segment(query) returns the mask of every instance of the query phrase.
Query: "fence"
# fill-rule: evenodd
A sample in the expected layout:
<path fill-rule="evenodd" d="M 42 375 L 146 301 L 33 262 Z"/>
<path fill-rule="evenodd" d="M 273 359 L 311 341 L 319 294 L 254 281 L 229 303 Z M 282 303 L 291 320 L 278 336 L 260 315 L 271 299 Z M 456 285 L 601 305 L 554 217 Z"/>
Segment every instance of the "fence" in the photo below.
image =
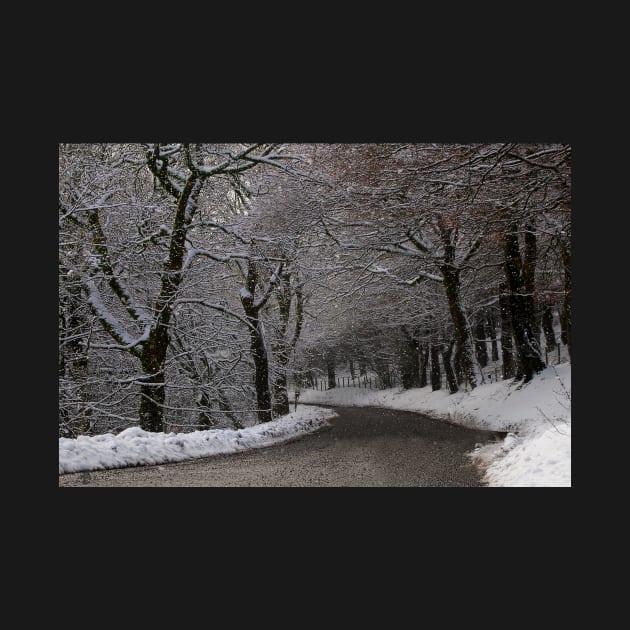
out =
<path fill-rule="evenodd" d="M 545 358 L 547 366 L 556 365 L 563 361 L 569 360 L 568 349 L 562 344 L 558 342 L 555 350 L 549 351 L 545 350 Z"/>
<path fill-rule="evenodd" d="M 397 380 L 393 375 L 387 384 L 382 379 L 377 376 L 365 376 L 357 377 L 343 376 L 335 378 L 336 386 L 338 388 L 353 387 L 369 389 L 385 389 L 397 386 Z M 305 389 L 313 389 L 323 391 L 330 389 L 328 385 L 328 378 L 317 378 L 312 381 L 301 386 Z"/>

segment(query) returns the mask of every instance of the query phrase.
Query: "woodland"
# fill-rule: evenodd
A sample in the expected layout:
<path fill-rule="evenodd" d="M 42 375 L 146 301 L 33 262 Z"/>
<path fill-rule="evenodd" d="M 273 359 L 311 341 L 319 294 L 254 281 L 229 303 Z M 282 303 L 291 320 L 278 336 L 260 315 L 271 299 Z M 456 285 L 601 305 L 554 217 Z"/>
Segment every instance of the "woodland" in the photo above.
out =
<path fill-rule="evenodd" d="M 339 374 L 353 381 L 370 376 L 376 388 L 442 388 L 450 394 L 475 388 L 490 378 L 528 382 L 545 368 L 560 346 L 571 356 L 571 146 L 564 144 L 480 143 L 310 144 L 220 143 L 60 143 L 59 147 L 59 438 L 116 433 L 134 425 L 151 432 L 184 432 L 215 428 L 243 428 L 288 415 L 291 395 L 324 380 L 328 389 L 339 387 Z M 493 376 L 483 369 L 491 363 L 500 367 Z"/>

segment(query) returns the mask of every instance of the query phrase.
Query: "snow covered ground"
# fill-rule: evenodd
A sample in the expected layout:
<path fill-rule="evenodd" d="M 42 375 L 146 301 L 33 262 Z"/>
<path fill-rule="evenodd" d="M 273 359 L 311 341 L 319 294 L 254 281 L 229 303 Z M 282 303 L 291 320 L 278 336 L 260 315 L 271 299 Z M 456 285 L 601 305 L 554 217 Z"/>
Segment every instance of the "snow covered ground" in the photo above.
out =
<path fill-rule="evenodd" d="M 484 384 L 471 391 L 450 395 L 443 390 L 433 392 L 430 387 L 405 391 L 399 388 L 384 390 L 357 388 L 338 388 L 326 391 L 303 390 L 298 402 L 353 406 L 373 406 L 421 412 L 436 418 L 475 428 L 508 432 L 504 440 L 477 448 L 470 456 L 486 469 L 486 478 L 490 486 L 571 486 L 571 367 L 568 362 L 547 368 L 526 385 L 514 385 L 511 380 Z M 59 438 L 59 474 L 74 472 L 181 461 L 198 457 L 230 453 L 277 444 L 319 429 L 335 414 L 329 409 L 299 404 L 296 412 L 276 421 L 239 430 L 219 429 L 186 433 L 148 433 L 136 427 L 128 429 L 117 435 L 82 436 L 76 439 Z"/>
<path fill-rule="evenodd" d="M 81 436 L 76 439 L 59 438 L 59 474 L 75 472 L 174 462 L 213 455 L 230 453 L 277 444 L 317 430 L 328 424 L 327 420 L 337 415 L 332 410 L 310 406 L 298 405 L 297 410 L 278 420 L 238 430 L 219 429 L 176 434 L 150 433 L 136 427 L 127 429 L 116 435 L 110 433 L 96 436 Z"/>
<path fill-rule="evenodd" d="M 510 380 L 484 384 L 469 392 L 459 392 L 450 396 L 445 390 L 433 391 L 428 387 L 404 391 L 399 388 L 384 390 L 357 388 L 338 388 L 326 391 L 303 390 L 299 398 L 299 402 L 354 406 L 374 406 L 420 412 L 433 417 L 469 427 L 509 432 L 503 441 L 477 448 L 470 456 L 486 469 L 486 478 L 490 486 L 571 486 L 571 364 L 566 362 L 545 369 L 526 385 L 516 385 Z"/>

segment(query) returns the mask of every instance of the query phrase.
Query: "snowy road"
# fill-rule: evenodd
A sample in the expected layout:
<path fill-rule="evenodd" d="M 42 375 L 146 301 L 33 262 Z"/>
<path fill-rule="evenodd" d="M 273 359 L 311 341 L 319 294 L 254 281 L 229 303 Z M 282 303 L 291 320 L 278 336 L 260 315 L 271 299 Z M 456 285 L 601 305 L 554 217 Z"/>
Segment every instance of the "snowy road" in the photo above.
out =
<path fill-rule="evenodd" d="M 494 433 L 462 428 L 409 412 L 385 409 L 336 407 L 338 417 L 332 420 L 332 427 L 285 444 L 241 453 L 160 465 L 67 474 L 59 477 L 59 486 L 185 486 L 189 487 L 232 486 L 299 486 L 482 486 L 481 474 L 465 456 L 479 442 L 494 440 Z"/>

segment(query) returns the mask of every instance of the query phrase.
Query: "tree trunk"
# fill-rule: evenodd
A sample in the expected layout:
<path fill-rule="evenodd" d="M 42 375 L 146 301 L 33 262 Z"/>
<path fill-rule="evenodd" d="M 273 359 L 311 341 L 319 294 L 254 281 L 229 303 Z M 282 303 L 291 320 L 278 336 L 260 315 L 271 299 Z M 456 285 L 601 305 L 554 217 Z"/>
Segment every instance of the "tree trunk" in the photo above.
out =
<path fill-rule="evenodd" d="M 360 376 L 366 376 L 367 374 L 367 361 L 364 354 L 363 355 L 363 351 L 362 350 L 359 356 L 359 372 Z"/>
<path fill-rule="evenodd" d="M 501 322 L 501 342 L 502 364 L 502 375 L 503 379 L 509 379 L 515 376 L 516 370 L 516 365 L 513 347 L 513 335 L 508 295 L 506 291 L 506 287 L 502 284 L 500 290 L 499 303 Z"/>
<path fill-rule="evenodd" d="M 440 224 L 439 229 L 440 238 L 444 249 L 444 261 L 440 268 L 450 312 L 453 323 L 456 343 L 455 361 L 460 364 L 470 388 L 474 389 L 477 385 L 473 360 L 471 340 L 466 316 L 461 303 L 460 276 L 460 270 L 455 265 L 455 241 L 456 235 L 453 228 Z"/>
<path fill-rule="evenodd" d="M 435 391 L 441 389 L 441 371 L 439 361 L 439 344 L 432 343 L 430 347 L 431 365 L 431 381 L 432 391 Z"/>
<path fill-rule="evenodd" d="M 453 364 L 457 382 L 459 387 L 464 387 L 465 383 L 465 375 L 461 363 L 461 359 L 460 355 L 456 352 L 454 357 Z"/>
<path fill-rule="evenodd" d="M 198 424 L 207 429 L 216 426 L 216 422 L 209 413 L 211 409 L 211 401 L 208 392 L 202 389 L 197 405 L 200 409 L 198 416 Z"/>
<path fill-rule="evenodd" d="M 553 313 L 551 304 L 548 302 L 543 303 L 542 318 L 542 328 L 545 336 L 546 344 L 546 350 L 550 352 L 556 349 L 557 343 L 553 326 Z"/>
<path fill-rule="evenodd" d="M 419 387 L 427 387 L 427 369 L 429 361 L 429 345 L 426 343 L 422 343 L 420 347 L 419 378 Z"/>
<path fill-rule="evenodd" d="M 281 416 L 285 416 L 291 411 L 289 407 L 289 392 L 287 388 L 287 366 L 289 362 L 289 358 L 284 348 L 276 354 L 276 374 L 274 377 L 272 387 L 272 410 L 274 418 Z"/>
<path fill-rule="evenodd" d="M 269 362 L 263 329 L 259 314 L 264 302 L 255 302 L 254 297 L 258 280 L 258 274 L 255 264 L 250 261 L 247 267 L 246 280 L 244 289 L 241 293 L 241 302 L 249 325 L 250 341 L 250 352 L 254 365 L 254 382 L 256 394 L 258 423 L 264 423 L 272 420 L 271 399 L 271 393 L 269 385 Z"/>
<path fill-rule="evenodd" d="M 64 431 L 69 433 L 73 437 L 91 432 L 90 418 L 93 413 L 88 404 L 88 344 L 78 335 L 76 331 L 87 331 L 88 325 L 85 317 L 81 315 L 78 306 L 83 298 L 81 292 L 80 284 L 67 283 L 63 285 L 67 295 L 60 295 L 59 302 L 59 336 L 63 343 L 59 349 L 59 372 L 60 384 L 64 381 L 72 384 L 72 395 L 68 396 L 65 390 L 60 389 L 59 410 Z M 63 279 L 67 277 L 67 268 L 60 267 Z M 65 433 L 59 437 L 69 437 Z"/>
<path fill-rule="evenodd" d="M 241 429 L 245 427 L 243 425 L 236 415 L 232 412 L 231 407 L 228 401 L 221 391 L 217 391 L 217 396 L 218 404 L 219 408 L 230 421 L 235 429 Z"/>
<path fill-rule="evenodd" d="M 315 387 L 317 381 L 312 370 L 313 369 L 309 369 L 306 374 L 306 379 L 307 385 L 311 387 Z"/>
<path fill-rule="evenodd" d="M 448 387 L 451 394 L 455 393 L 459 390 L 456 376 L 453 367 L 451 363 L 454 345 L 456 340 L 452 340 L 449 344 L 444 344 L 443 355 L 443 361 Z"/>
<path fill-rule="evenodd" d="M 272 346 L 273 353 L 276 363 L 272 380 L 272 413 L 273 417 L 277 417 L 286 415 L 290 412 L 287 383 L 287 368 L 289 361 L 289 348 L 284 337 L 286 330 L 286 326 L 281 324 L 279 332 L 281 338 L 276 341 Z"/>
<path fill-rule="evenodd" d="M 334 389 L 336 386 L 335 363 L 335 356 L 334 352 L 330 351 L 326 355 L 326 362 L 328 385 L 328 389 Z"/>
<path fill-rule="evenodd" d="M 486 318 L 485 313 L 481 313 L 475 327 L 475 350 L 478 362 L 481 367 L 486 367 L 488 363 L 488 356 L 486 340 Z"/>
<path fill-rule="evenodd" d="M 145 375 L 142 379 L 142 383 L 140 388 L 141 396 L 139 414 L 140 426 L 143 430 L 151 432 L 163 432 L 163 407 L 165 400 L 164 370 L 169 340 L 167 325 L 170 319 L 170 309 L 164 307 L 158 316 L 158 325 L 151 330 L 148 341 L 144 344 L 141 357 L 141 364 Z"/>
<path fill-rule="evenodd" d="M 353 359 L 350 359 L 349 362 L 349 369 L 352 380 L 354 380 L 355 376 L 354 362 Z"/>
<path fill-rule="evenodd" d="M 534 375 L 545 368 L 545 364 L 542 358 L 538 339 L 535 330 L 535 314 L 534 309 L 533 286 L 536 247 L 535 242 L 535 236 L 529 228 L 525 235 L 525 263 L 521 259 L 516 226 L 512 226 L 512 230 L 504 235 L 505 241 L 505 272 L 509 294 L 508 298 L 515 343 L 525 382 L 530 381 Z"/>
<path fill-rule="evenodd" d="M 402 384 L 404 389 L 408 389 L 420 386 L 419 371 L 419 357 L 417 343 L 413 338 L 402 326 L 400 338 L 400 354 L 399 359 Z"/>
<path fill-rule="evenodd" d="M 255 372 L 254 378 L 257 404 L 258 423 L 263 423 L 271 421 L 271 395 L 269 387 L 269 371 L 268 360 L 261 323 L 257 311 L 255 317 L 249 316 L 248 319 L 253 326 L 250 330 L 250 351 L 254 362 Z"/>
<path fill-rule="evenodd" d="M 465 378 L 472 390 L 477 386 L 472 355 L 471 342 L 466 317 L 462 308 L 460 298 L 460 289 L 459 270 L 449 264 L 445 264 L 441 268 L 447 298 L 450 312 L 454 327 L 457 348 L 456 351 L 456 361 L 461 365 Z"/>
<path fill-rule="evenodd" d="M 141 397 L 139 410 L 140 426 L 143 430 L 151 432 L 159 432 L 163 431 L 163 407 L 165 400 L 165 390 L 163 374 L 159 373 L 143 378 L 140 388 Z"/>
<path fill-rule="evenodd" d="M 571 257 L 570 244 L 562 246 L 562 256 L 564 271 L 564 284 L 565 294 L 564 305 L 562 313 L 562 327 L 565 339 L 563 341 L 567 347 L 570 359 L 571 357 L 571 300 L 572 292 L 571 269 Z"/>
<path fill-rule="evenodd" d="M 392 387 L 392 375 L 389 362 L 384 358 L 377 354 L 374 359 L 374 367 L 378 377 L 382 382 L 384 387 L 388 388 Z"/>
<path fill-rule="evenodd" d="M 301 332 L 303 317 L 303 297 L 300 283 L 292 291 L 291 282 L 291 272 L 285 271 L 279 274 L 282 282 L 275 292 L 276 299 L 279 311 L 279 319 L 276 329 L 276 338 L 271 348 L 277 364 L 272 387 L 272 409 L 274 417 L 286 415 L 290 412 L 287 383 L 287 373 L 291 352 L 295 348 Z M 295 328 L 291 338 L 287 340 L 287 333 L 290 317 L 293 296 L 295 296 Z"/>
<path fill-rule="evenodd" d="M 159 432 L 163 431 L 163 407 L 165 400 L 164 370 L 169 342 L 169 327 L 173 302 L 181 285 L 183 260 L 187 229 L 193 214 L 189 209 L 189 203 L 193 203 L 201 187 L 201 183 L 197 176 L 193 175 L 187 181 L 177 200 L 177 207 L 169 249 L 169 254 L 161 279 L 161 286 L 154 310 L 156 318 L 148 339 L 143 346 L 141 354 L 141 363 L 146 376 L 142 379 L 145 384 L 141 385 L 141 399 L 139 413 L 140 427 L 146 431 Z M 153 382 L 160 385 L 150 386 Z"/>
<path fill-rule="evenodd" d="M 272 405 L 273 416 L 276 417 L 282 416 L 290 413 L 289 399 L 288 395 L 286 369 L 286 363 L 282 364 L 278 361 L 280 371 L 276 376 L 273 383 L 272 389 L 273 407 Z"/>
<path fill-rule="evenodd" d="M 491 360 L 496 363 L 499 360 L 497 338 L 496 333 L 496 321 L 495 316 L 493 310 L 488 310 L 487 317 L 487 328 L 490 334 L 491 344 Z"/>

